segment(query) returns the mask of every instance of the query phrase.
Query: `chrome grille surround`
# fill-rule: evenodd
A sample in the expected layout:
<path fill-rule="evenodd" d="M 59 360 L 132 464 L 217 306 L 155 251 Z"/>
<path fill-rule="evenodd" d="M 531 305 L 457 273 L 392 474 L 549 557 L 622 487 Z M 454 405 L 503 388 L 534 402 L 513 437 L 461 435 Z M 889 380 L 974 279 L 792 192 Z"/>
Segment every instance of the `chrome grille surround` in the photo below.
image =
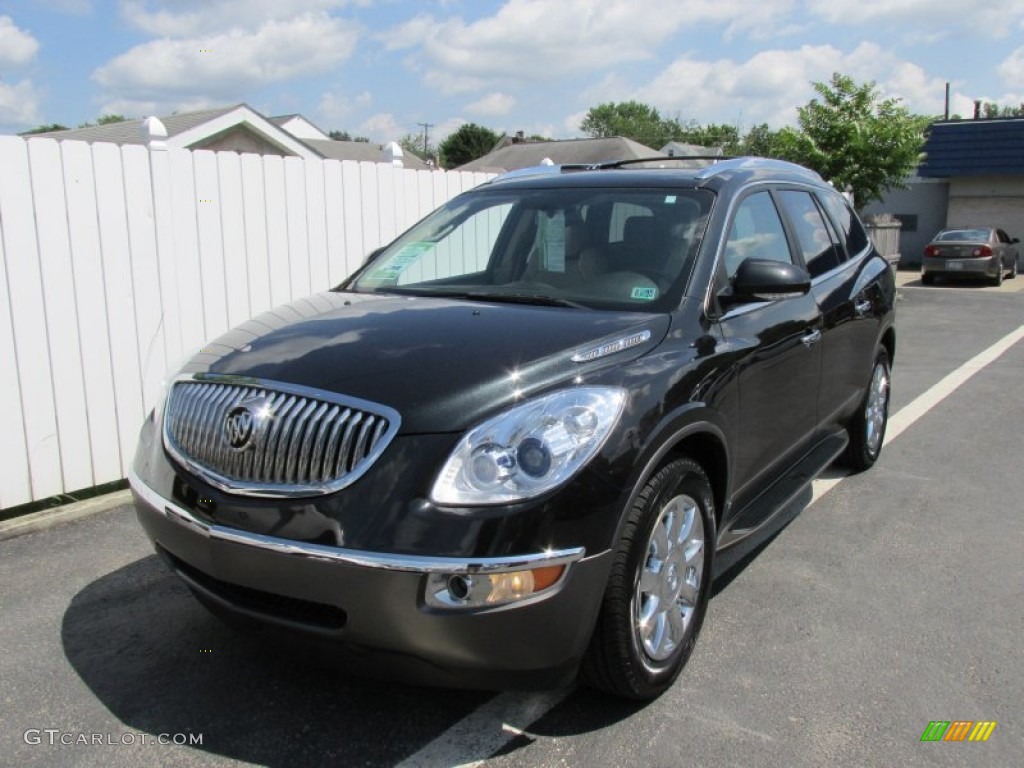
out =
<path fill-rule="evenodd" d="M 163 444 L 173 459 L 203 480 L 224 491 L 246 496 L 274 498 L 324 495 L 345 488 L 364 474 L 376 461 L 398 431 L 401 417 L 395 410 L 378 404 L 312 388 L 240 376 L 211 374 L 188 374 L 177 377 L 169 387 L 162 419 Z M 251 415 L 251 432 L 241 441 L 238 425 L 228 425 L 229 417 L 247 409 Z"/>

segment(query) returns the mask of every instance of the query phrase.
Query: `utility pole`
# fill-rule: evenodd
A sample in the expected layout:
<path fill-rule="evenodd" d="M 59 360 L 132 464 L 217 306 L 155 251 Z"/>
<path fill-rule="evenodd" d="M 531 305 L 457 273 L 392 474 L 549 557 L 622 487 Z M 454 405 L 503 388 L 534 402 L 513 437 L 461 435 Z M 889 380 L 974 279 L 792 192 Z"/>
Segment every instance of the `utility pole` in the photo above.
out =
<path fill-rule="evenodd" d="M 423 128 L 423 151 L 424 159 L 426 159 L 428 155 L 428 147 L 429 143 L 428 139 L 429 133 L 429 129 L 434 126 L 434 124 L 424 123 L 417 123 L 417 125 Z"/>

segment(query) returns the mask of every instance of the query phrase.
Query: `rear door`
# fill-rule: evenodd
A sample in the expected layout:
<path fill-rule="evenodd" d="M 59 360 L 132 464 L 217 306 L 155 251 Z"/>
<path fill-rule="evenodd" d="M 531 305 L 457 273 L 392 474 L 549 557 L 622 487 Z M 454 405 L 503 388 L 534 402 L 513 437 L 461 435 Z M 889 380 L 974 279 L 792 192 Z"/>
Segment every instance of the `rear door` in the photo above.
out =
<path fill-rule="evenodd" d="M 825 211 L 825 202 L 817 189 L 784 189 L 777 193 L 780 207 L 804 263 L 812 277 L 812 293 L 822 315 L 822 376 L 818 401 L 819 422 L 824 430 L 831 429 L 847 415 L 859 399 L 863 373 L 871 368 L 864 357 L 871 354 L 875 328 L 872 322 L 875 304 L 872 298 L 871 287 L 862 280 L 861 257 L 870 246 L 867 236 L 840 196 L 831 201 L 839 223 L 834 222 Z M 848 251 L 855 257 L 848 260 Z"/>

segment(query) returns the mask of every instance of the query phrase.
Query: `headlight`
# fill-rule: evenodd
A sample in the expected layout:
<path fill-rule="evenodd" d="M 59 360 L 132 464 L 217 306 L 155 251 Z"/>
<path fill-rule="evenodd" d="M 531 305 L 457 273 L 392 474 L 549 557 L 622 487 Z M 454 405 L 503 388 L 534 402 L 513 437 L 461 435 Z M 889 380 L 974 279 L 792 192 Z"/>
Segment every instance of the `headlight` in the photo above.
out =
<path fill-rule="evenodd" d="M 453 451 L 438 476 L 431 493 L 432 501 L 441 504 L 466 505 L 508 503 L 536 497 L 558 486 L 567 480 L 598 452 L 617 421 L 625 401 L 625 391 L 609 387 L 581 387 L 553 393 L 519 405 L 479 425 L 467 433 Z"/>

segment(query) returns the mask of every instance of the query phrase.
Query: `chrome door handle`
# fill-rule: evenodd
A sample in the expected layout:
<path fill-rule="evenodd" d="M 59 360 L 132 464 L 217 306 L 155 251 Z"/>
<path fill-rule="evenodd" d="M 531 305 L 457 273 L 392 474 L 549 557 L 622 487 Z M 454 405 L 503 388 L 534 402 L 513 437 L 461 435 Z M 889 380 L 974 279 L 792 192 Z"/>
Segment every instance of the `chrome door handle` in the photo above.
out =
<path fill-rule="evenodd" d="M 822 338 L 822 334 L 820 330 L 815 330 L 804 335 L 801 340 L 805 347 L 809 349 Z"/>
<path fill-rule="evenodd" d="M 854 305 L 854 310 L 859 317 L 865 317 L 871 312 L 872 306 L 872 302 L 868 299 L 863 299 L 858 301 Z"/>

